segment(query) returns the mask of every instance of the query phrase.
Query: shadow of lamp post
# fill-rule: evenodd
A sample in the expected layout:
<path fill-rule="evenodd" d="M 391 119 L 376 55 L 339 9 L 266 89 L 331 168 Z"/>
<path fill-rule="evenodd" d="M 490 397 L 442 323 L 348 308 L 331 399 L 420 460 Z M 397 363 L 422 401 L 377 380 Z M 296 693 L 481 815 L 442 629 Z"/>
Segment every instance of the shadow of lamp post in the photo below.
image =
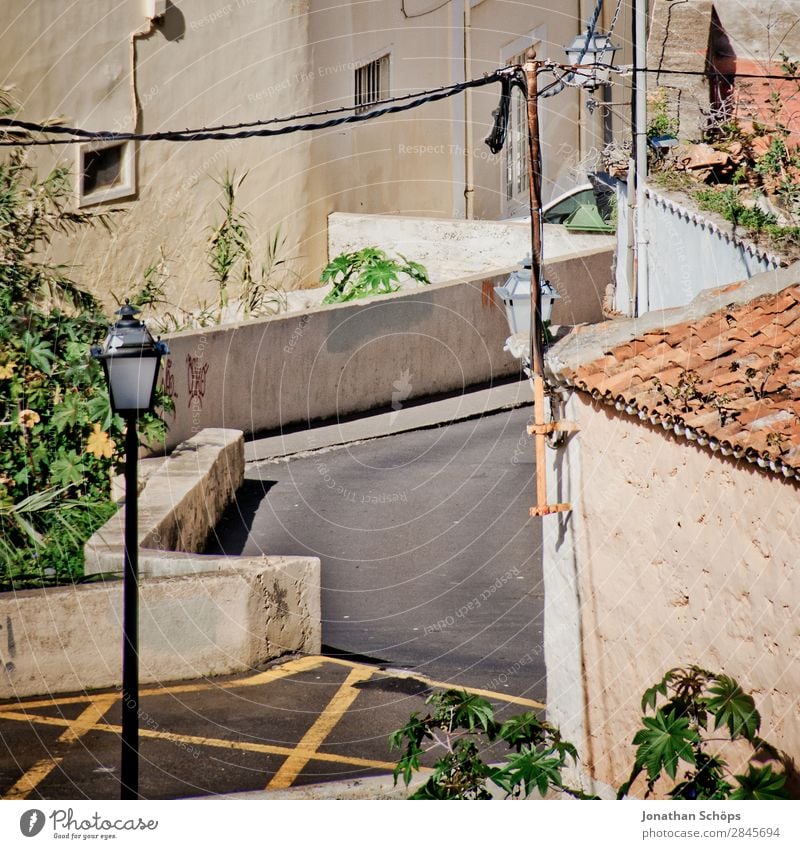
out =
<path fill-rule="evenodd" d="M 142 414 L 153 411 L 155 392 L 161 357 L 169 352 L 166 343 L 154 340 L 142 321 L 135 317 L 139 310 L 127 302 L 116 314 L 120 317 L 111 328 L 102 348 L 94 345 L 91 355 L 102 363 L 108 388 L 112 410 L 123 417 L 126 423 L 125 450 L 125 510 L 123 604 L 122 728 L 121 749 L 121 799 L 138 799 L 138 710 L 139 692 L 138 669 L 138 448 L 137 419 Z"/>

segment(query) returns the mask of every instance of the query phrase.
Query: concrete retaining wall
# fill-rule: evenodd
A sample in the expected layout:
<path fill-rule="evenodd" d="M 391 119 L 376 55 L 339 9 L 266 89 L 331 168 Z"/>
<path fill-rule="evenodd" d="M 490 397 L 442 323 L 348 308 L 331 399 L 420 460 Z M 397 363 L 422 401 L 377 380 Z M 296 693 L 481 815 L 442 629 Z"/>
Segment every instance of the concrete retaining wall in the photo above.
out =
<path fill-rule="evenodd" d="M 148 479 L 139 499 L 140 673 L 141 682 L 158 682 L 232 673 L 248 669 L 288 652 L 319 653 L 321 646 L 320 559 L 305 557 L 221 557 L 196 554 L 243 480 L 244 467 L 243 438 L 240 431 L 209 429 L 181 445 Z M 0 699 L 117 686 L 121 680 L 122 630 L 122 581 L 112 578 L 96 583 L 0 595 Z M 86 543 L 86 574 L 120 573 L 122 569 L 124 527 L 121 510 Z"/>
<path fill-rule="evenodd" d="M 164 463 L 149 477 L 138 501 L 139 541 L 139 575 L 171 575 L 214 570 L 224 567 L 215 559 L 196 555 L 203 547 L 210 532 L 219 521 L 226 507 L 233 499 L 244 478 L 244 445 L 241 430 L 208 428 L 178 446 Z M 85 545 L 85 575 L 121 573 L 124 547 L 124 510 L 120 509 Z"/>
<path fill-rule="evenodd" d="M 451 281 L 460 277 L 495 273 L 497 269 L 514 266 L 531 252 L 531 232 L 529 220 L 460 220 L 372 214 L 332 213 L 328 218 L 328 252 L 331 259 L 343 252 L 359 250 L 367 246 L 377 246 L 393 254 L 401 254 L 426 266 L 432 282 Z M 545 224 L 543 240 L 543 255 L 546 262 L 556 262 L 566 257 L 613 248 L 614 235 L 570 231 L 560 225 Z"/>
<path fill-rule="evenodd" d="M 482 276 L 432 285 L 356 303 L 317 308 L 301 313 L 177 334 L 169 338 L 170 353 L 163 376 L 164 386 L 175 401 L 175 414 L 168 416 L 168 449 L 207 427 L 235 428 L 253 434 L 390 406 L 396 399 L 396 382 L 402 381 L 403 401 L 449 392 L 519 374 L 520 363 L 502 349 L 509 332 L 503 308 L 496 301 L 493 289 L 508 278 L 511 267 Z M 548 264 L 547 271 L 562 295 L 553 322 L 563 324 L 600 320 L 602 296 L 611 278 L 611 251 L 606 249 L 570 255 Z"/>
<path fill-rule="evenodd" d="M 140 681 L 147 683 L 196 678 L 244 671 L 285 653 L 299 651 L 313 653 L 320 651 L 319 561 L 314 558 L 221 558 L 218 573 L 140 580 Z M 122 634 L 122 581 L 114 581 L 0 595 L 0 699 L 119 686 L 121 682 Z"/>

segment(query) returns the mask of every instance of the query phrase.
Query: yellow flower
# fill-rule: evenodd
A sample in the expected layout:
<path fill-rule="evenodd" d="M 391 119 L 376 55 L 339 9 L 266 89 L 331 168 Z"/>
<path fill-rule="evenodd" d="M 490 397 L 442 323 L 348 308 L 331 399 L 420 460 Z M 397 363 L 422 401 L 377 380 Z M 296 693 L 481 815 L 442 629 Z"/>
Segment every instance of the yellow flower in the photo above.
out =
<path fill-rule="evenodd" d="M 0 380 L 5 380 L 11 378 L 16 364 L 15 362 L 10 362 L 4 365 L 0 365 Z"/>
<path fill-rule="evenodd" d="M 101 429 L 100 424 L 96 423 L 93 426 L 93 431 L 89 436 L 87 440 L 86 447 L 87 452 L 92 454 L 99 459 L 102 458 L 112 458 L 116 447 L 115 441 L 111 440 L 107 432 Z"/>
<path fill-rule="evenodd" d="M 31 428 L 41 420 L 40 415 L 36 412 L 30 409 L 24 409 L 19 414 L 19 424 L 24 428 Z"/>

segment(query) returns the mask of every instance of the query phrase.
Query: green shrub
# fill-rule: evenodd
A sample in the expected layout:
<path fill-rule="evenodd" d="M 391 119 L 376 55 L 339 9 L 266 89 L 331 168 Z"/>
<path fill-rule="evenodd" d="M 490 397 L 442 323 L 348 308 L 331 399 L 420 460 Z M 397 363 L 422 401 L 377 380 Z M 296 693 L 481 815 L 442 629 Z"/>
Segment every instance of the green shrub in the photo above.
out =
<path fill-rule="evenodd" d="M 693 800 L 720 799 L 787 799 L 785 756 L 758 736 L 761 721 L 753 699 L 731 677 L 694 667 L 672 669 L 642 696 L 642 727 L 632 739 L 637 748 L 630 778 L 618 789 L 617 798 L 627 796 L 641 775 L 645 780 L 645 799 L 651 795 L 659 781 L 667 778 L 672 786 L 664 790 L 672 799 Z M 498 790 L 508 797 L 525 797 L 535 790 L 543 796 L 552 790 L 580 799 L 596 798 L 564 783 L 562 771 L 578 758 L 574 745 L 562 739 L 558 729 L 528 712 L 498 723 L 490 702 L 462 691 L 450 690 L 432 694 L 427 701 L 435 710 L 422 718 L 414 712 L 405 726 L 391 735 L 390 748 L 403 750 L 393 775 L 409 784 L 425 753 L 441 748 L 445 753 L 436 761 L 430 779 L 410 797 L 414 799 L 492 799 Z M 752 751 L 746 774 L 733 775 L 714 744 L 723 741 L 744 741 Z"/>
<path fill-rule="evenodd" d="M 366 247 L 359 251 L 342 253 L 329 263 L 323 271 L 321 277 L 321 283 L 332 283 L 332 289 L 322 302 L 328 304 L 345 302 L 374 295 L 391 293 L 399 289 L 398 281 L 401 274 L 407 275 L 421 285 L 430 283 L 428 273 L 424 266 L 399 255 L 401 262 L 391 258 L 381 249 L 374 247 Z"/>
<path fill-rule="evenodd" d="M 82 543 L 116 509 L 110 503 L 110 477 L 120 463 L 124 421 L 111 413 L 105 381 L 100 366 L 89 358 L 89 346 L 103 339 L 109 325 L 96 300 L 67 277 L 65 270 L 42 259 L 53 234 L 95 224 L 109 226 L 108 214 L 75 213 L 67 209 L 68 186 L 66 169 L 59 169 L 39 180 L 22 152 L 16 149 L 0 165 L 0 458 L 0 589 L 24 586 L 31 582 L 72 580 L 82 573 Z M 163 436 L 163 423 L 152 415 L 141 422 L 145 440 Z"/>

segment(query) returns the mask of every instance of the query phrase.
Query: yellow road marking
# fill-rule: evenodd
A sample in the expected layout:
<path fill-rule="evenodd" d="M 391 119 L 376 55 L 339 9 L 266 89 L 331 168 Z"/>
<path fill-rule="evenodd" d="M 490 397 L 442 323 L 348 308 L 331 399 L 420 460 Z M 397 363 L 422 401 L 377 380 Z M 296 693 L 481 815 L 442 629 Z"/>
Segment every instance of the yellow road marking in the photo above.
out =
<path fill-rule="evenodd" d="M 221 683 L 181 684 L 164 687 L 152 687 L 141 691 L 140 696 L 152 696 L 200 692 L 212 689 L 232 689 L 243 687 L 259 686 L 281 678 L 301 672 L 317 669 L 327 663 L 353 668 L 361 668 L 367 665 L 334 657 L 314 656 L 297 658 L 244 679 L 238 679 Z M 545 705 L 540 702 L 499 692 L 464 686 L 451 682 L 437 681 L 415 673 L 402 673 L 380 670 L 376 667 L 367 667 L 391 677 L 412 677 L 432 687 L 464 690 L 470 693 L 536 709 L 544 709 Z M 12 702 L 15 708 L 33 708 L 75 704 L 89 701 L 94 697 L 87 693 L 86 695 Z M 0 702 L 0 713 L 4 707 Z M 6 702 L 10 708 L 12 703 Z M 119 698 L 119 692 L 114 695 Z"/>
<path fill-rule="evenodd" d="M 66 743 L 73 743 L 89 731 L 95 729 L 106 712 L 115 702 L 118 698 L 116 694 L 107 694 L 96 698 L 77 718 L 71 721 L 69 726 L 60 736 L 57 742 Z"/>
<path fill-rule="evenodd" d="M 151 687 L 140 690 L 140 697 L 200 692 L 208 690 L 259 686 L 290 675 L 319 668 L 327 659 L 320 656 L 307 656 L 294 659 L 244 679 L 239 679 L 217 683 L 206 682 L 199 684 L 179 684 L 163 687 Z M 17 700 L 13 702 L 5 702 L 7 707 L 35 708 L 75 704 L 89 702 L 95 698 L 94 694 L 86 693 L 86 695 L 44 698 L 29 701 Z M 120 699 L 121 693 L 117 691 L 111 695 Z M 5 708 L 0 701 L 0 713 Z"/>
<path fill-rule="evenodd" d="M 355 700 L 360 691 L 352 685 L 366 680 L 376 671 L 374 667 L 361 665 L 354 667 L 328 704 L 300 741 L 291 756 L 285 761 L 269 783 L 266 789 L 284 789 L 291 786 L 312 757 L 316 757 L 318 749 Z"/>
<path fill-rule="evenodd" d="M 319 752 L 318 749 L 355 700 L 359 691 L 353 685 L 379 672 L 389 677 L 412 677 L 431 687 L 443 689 L 456 688 L 491 699 L 541 710 L 546 706 L 537 701 L 493 691 L 434 680 L 421 675 L 380 670 L 376 667 L 342 659 L 319 656 L 305 656 L 244 678 L 218 683 L 208 682 L 149 688 L 141 691 L 140 696 L 154 696 L 259 686 L 302 672 L 318 669 L 328 663 L 350 668 L 351 672 L 321 714 L 296 747 L 227 740 L 146 729 L 140 729 L 140 736 L 181 743 L 283 756 L 286 760 L 268 785 L 269 789 L 290 787 L 307 763 L 312 760 L 391 770 L 395 767 L 393 763 Z M 120 734 L 122 728 L 101 722 L 103 715 L 122 694 L 117 692 L 15 702 L 13 710 L 4 710 L 0 704 L 0 718 L 65 728 L 58 741 L 67 743 L 74 742 L 92 729 Z M 4 798 L 24 799 L 64 758 L 40 760 L 10 789 Z M 25 713 L 32 708 L 87 703 L 86 709 L 74 720 Z"/>
<path fill-rule="evenodd" d="M 31 792 L 33 792 L 41 781 L 48 776 L 53 769 L 61 763 L 62 758 L 46 758 L 37 762 L 24 774 L 18 780 L 1 798 L 5 800 L 22 800 L 27 798 Z"/>
<path fill-rule="evenodd" d="M 488 690 L 466 686 L 450 682 L 437 681 L 415 673 L 399 673 L 388 670 L 380 670 L 376 667 L 367 667 L 373 669 L 373 673 L 380 672 L 388 677 L 407 678 L 412 678 L 433 687 L 441 689 L 451 689 L 462 690 L 472 694 L 513 704 L 517 704 L 542 710 L 546 707 L 543 703 L 533 700 Z M 355 662 L 333 657 L 325 657 L 324 661 L 354 668 L 360 668 L 366 665 Z"/>
<path fill-rule="evenodd" d="M 318 656 L 307 656 L 292 660 L 280 665 L 255 674 L 247 678 L 228 681 L 216 684 L 209 683 L 197 684 L 176 685 L 164 687 L 156 687 L 140 691 L 140 696 L 149 696 L 188 693 L 204 691 L 211 689 L 233 689 L 243 687 L 260 686 L 282 678 L 302 672 L 316 669 L 323 665 L 324 659 Z"/>
<path fill-rule="evenodd" d="M 299 751 L 308 759 L 393 770 L 396 764 L 394 763 L 320 752 L 309 749 L 300 750 L 289 746 L 238 741 L 146 729 L 139 729 L 139 736 L 210 747 L 277 755 L 288 757 Z M 70 724 L 69 720 L 8 711 L 0 714 L 1 719 L 64 727 Z M 121 735 L 121 726 L 102 723 L 92 729 Z"/>

